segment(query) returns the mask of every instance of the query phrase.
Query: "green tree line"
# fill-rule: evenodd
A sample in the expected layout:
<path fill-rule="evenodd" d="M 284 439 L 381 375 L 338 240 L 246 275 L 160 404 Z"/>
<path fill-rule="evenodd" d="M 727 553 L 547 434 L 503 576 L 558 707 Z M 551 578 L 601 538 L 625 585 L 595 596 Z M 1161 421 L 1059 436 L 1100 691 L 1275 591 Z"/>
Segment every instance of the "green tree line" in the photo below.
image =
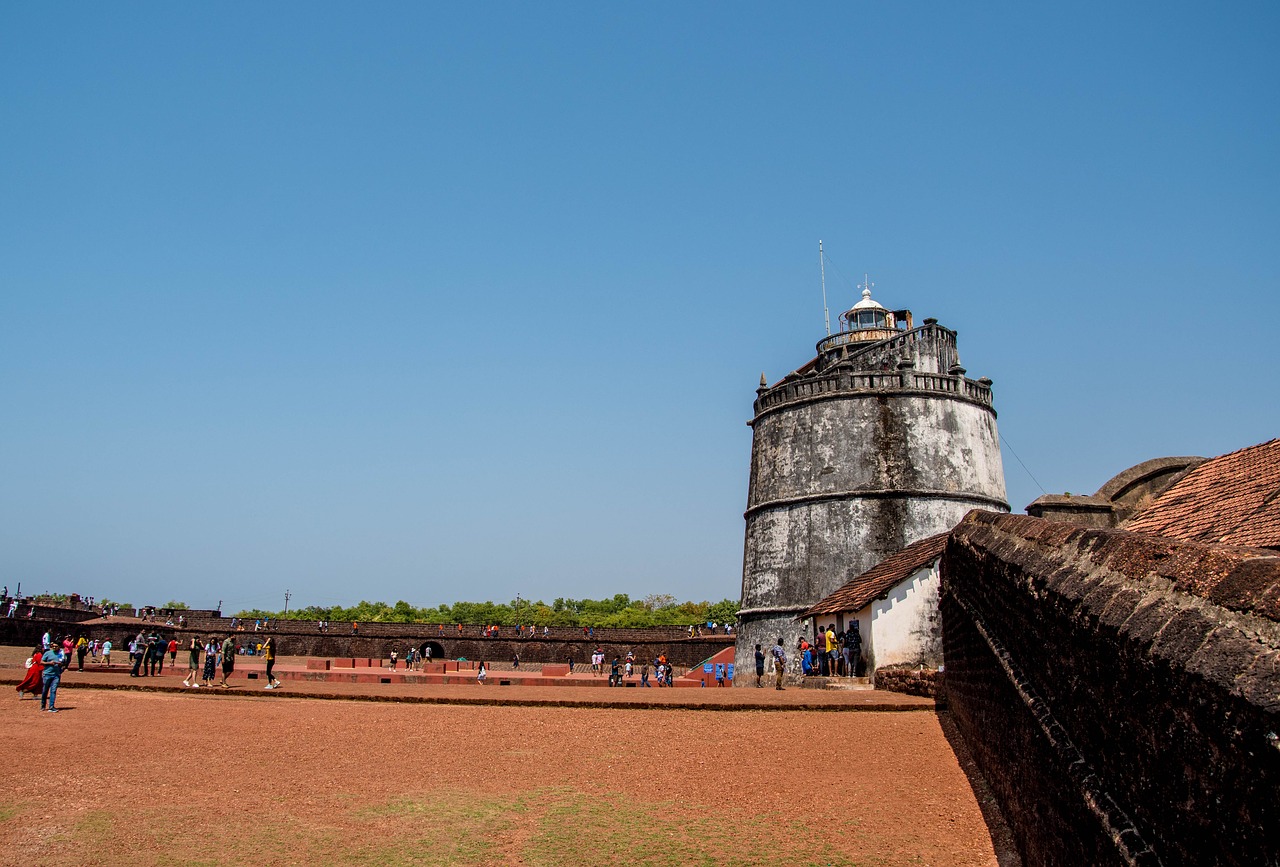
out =
<path fill-rule="evenodd" d="M 237 617 L 342 622 L 382 622 L 545 626 L 634 628 L 714 622 L 722 624 L 735 622 L 739 602 L 727 599 L 716 602 L 679 602 L 669 595 L 651 595 L 636 601 L 625 593 L 603 600 L 557 598 L 550 604 L 543 601 L 516 600 L 506 603 L 482 602 L 458 602 L 423 608 L 415 607 L 402 600 L 394 603 L 362 601 L 352 607 L 334 606 L 330 607 L 310 606 L 285 612 L 255 609 L 240 611 Z"/>

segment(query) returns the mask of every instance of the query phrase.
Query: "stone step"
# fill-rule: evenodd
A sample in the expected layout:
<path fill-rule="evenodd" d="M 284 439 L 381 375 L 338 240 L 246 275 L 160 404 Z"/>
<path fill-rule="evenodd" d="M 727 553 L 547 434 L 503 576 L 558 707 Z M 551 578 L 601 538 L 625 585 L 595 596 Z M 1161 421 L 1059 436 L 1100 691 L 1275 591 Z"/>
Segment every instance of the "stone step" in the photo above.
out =
<path fill-rule="evenodd" d="M 832 677 L 810 676 L 801 680 L 799 685 L 803 688 L 837 690 L 874 690 L 870 677 L 857 677 L 853 678 L 841 677 Z"/>

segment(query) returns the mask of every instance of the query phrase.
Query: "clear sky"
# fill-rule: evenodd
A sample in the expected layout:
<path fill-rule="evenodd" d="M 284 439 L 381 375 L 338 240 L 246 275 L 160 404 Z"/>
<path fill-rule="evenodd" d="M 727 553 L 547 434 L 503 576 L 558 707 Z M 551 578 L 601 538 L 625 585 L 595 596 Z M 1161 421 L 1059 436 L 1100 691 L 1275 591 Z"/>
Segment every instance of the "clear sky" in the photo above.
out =
<path fill-rule="evenodd" d="M 1046 491 L 1091 492 L 1116 472 L 1151 456 L 1222 453 L 1280 435 L 1275 330 L 1280 311 L 1280 17 L 1276 4 L 838 3 L 800 4 L 49 4 L 5 3 L 0 18 L 0 581 L 28 592 L 76 592 L 134 602 L 276 608 L 374 599 L 438 602 L 670 593 L 682 599 L 738 598 L 754 391 L 762 370 L 772 382 L 809 359 L 823 326 L 816 243 L 825 241 L 832 314 L 857 300 L 856 283 L 869 271 L 877 299 L 956 329 L 969 376 L 993 378 L 1001 433 Z M 1019 511 L 1042 490 L 1005 447 L 1009 501 Z"/>

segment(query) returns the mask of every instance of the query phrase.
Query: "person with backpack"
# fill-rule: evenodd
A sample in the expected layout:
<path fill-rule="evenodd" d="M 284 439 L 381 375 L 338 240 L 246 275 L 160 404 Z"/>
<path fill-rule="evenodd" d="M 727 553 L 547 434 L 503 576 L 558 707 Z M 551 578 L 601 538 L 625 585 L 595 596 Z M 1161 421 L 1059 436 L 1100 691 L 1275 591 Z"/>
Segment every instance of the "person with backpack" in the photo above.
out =
<path fill-rule="evenodd" d="M 862 641 L 859 623 L 855 621 L 850 624 L 845 636 L 845 646 L 844 651 L 848 676 L 856 677 L 861 658 Z"/>

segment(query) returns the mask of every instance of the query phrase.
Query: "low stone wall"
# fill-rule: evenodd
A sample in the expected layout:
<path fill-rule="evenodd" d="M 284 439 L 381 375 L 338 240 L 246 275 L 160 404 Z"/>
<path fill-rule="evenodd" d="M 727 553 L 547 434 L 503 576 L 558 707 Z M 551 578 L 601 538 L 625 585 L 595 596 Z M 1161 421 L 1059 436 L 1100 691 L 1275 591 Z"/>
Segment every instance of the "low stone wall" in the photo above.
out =
<path fill-rule="evenodd" d="M 938 698 L 942 681 L 942 674 L 934 669 L 921 669 L 915 666 L 892 666 L 875 669 L 874 684 L 876 689 L 911 695 Z"/>
<path fill-rule="evenodd" d="M 1277 865 L 1274 831 L 1280 821 L 1280 623 L 1280 559 L 1258 550 L 1179 543 L 1117 531 L 1088 529 L 1026 517 L 973 512 L 952 532 L 943 556 L 941 593 L 947 697 L 953 718 L 1000 802 L 1026 864 L 1161 864 Z"/>
<path fill-rule="evenodd" d="M 81 607 L 77 608 L 69 605 L 50 605 L 28 599 L 20 602 L 19 606 L 12 618 L 7 617 L 9 606 L 7 600 L 0 608 L 0 619 L 23 620 L 45 620 L 71 623 L 95 619 L 99 616 L 97 612 Z"/>

